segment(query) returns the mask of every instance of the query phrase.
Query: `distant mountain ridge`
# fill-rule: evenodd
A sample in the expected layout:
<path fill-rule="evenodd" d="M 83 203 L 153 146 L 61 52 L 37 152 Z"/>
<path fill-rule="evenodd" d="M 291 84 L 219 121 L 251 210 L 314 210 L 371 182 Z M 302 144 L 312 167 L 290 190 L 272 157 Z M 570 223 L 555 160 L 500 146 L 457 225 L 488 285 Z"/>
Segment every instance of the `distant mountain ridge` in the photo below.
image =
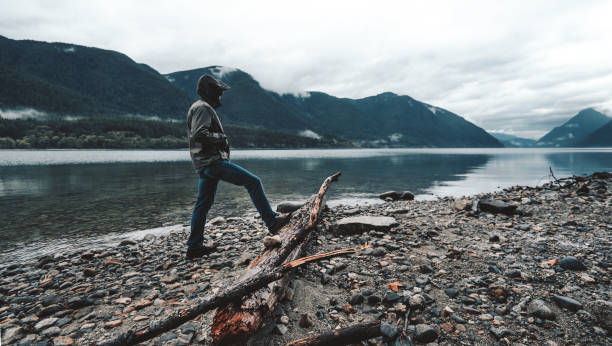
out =
<path fill-rule="evenodd" d="M 578 141 L 578 146 L 591 147 L 608 147 L 612 146 L 612 119 L 609 122 L 591 133 L 579 142 Z"/>
<path fill-rule="evenodd" d="M 539 139 L 536 145 L 542 147 L 569 147 L 578 146 L 583 142 L 588 141 L 588 138 L 592 133 L 608 123 L 611 119 L 604 114 L 592 108 L 588 108 L 581 111 L 570 119 L 560 126 L 555 128 Z"/>
<path fill-rule="evenodd" d="M 284 145 L 290 145 L 292 137 L 299 136 L 330 145 L 373 147 L 502 147 L 501 143 L 482 129 L 450 111 L 420 102 L 408 96 L 397 95 L 389 92 L 360 99 L 339 98 L 320 92 L 310 92 L 300 96 L 286 94 L 282 95 L 265 89 L 247 73 L 233 68 L 214 66 L 162 75 L 147 65 L 138 63 L 118 52 L 64 43 L 53 43 L 25 40 L 13 40 L 0 36 L 0 109 L 29 108 L 56 114 L 92 117 L 108 117 L 130 114 L 184 120 L 187 109 L 197 97 L 195 91 L 197 80 L 202 73 L 210 73 L 232 86 L 223 96 L 223 106 L 218 110 L 224 124 L 238 129 L 243 138 L 237 141 L 256 148 L 265 130 L 285 134 Z"/>
<path fill-rule="evenodd" d="M 516 148 L 529 147 L 534 147 L 537 141 L 536 140 L 524 138 L 512 135 L 501 133 L 489 133 L 494 137 L 500 141 L 505 147 L 512 147 Z"/>
<path fill-rule="evenodd" d="M 144 64 L 138 64 L 124 54 L 113 51 L 62 43 L 51 43 L 27 40 L 12 40 L 0 35 L 0 103 L 1 107 L 29 107 L 44 111 L 82 115 L 112 115 L 125 114 L 152 115 L 163 117 L 182 118 L 190 104 L 190 98 L 171 84 L 155 70 Z"/>
<path fill-rule="evenodd" d="M 198 77 L 205 73 L 215 76 L 232 87 L 223 96 L 223 105 L 218 111 L 224 122 L 235 124 L 244 124 L 300 133 L 312 133 L 323 136 L 339 136 L 352 141 L 359 146 L 465 147 L 502 147 L 501 143 L 480 128 L 452 112 L 420 102 L 408 96 L 401 96 L 390 92 L 360 99 L 339 98 L 320 92 L 311 91 L 302 96 L 287 94 L 282 95 L 263 89 L 253 77 L 241 70 L 218 66 L 212 66 L 204 68 L 167 74 L 166 78 L 194 98 Z"/>

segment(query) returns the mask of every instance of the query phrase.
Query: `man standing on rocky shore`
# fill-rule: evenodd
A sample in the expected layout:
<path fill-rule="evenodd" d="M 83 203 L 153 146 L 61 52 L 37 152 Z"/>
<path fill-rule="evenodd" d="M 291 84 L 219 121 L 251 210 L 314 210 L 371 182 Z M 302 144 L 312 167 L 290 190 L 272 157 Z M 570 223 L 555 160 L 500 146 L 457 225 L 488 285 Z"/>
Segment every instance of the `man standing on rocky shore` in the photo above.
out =
<path fill-rule="evenodd" d="M 198 80 L 197 91 L 200 99 L 193 103 L 187 114 L 187 122 L 189 138 L 190 153 L 194 167 L 199 176 L 197 199 L 194 208 L 191 220 L 191 231 L 187 244 L 186 258 L 191 259 L 202 256 L 212 251 L 212 246 L 203 246 L 203 233 L 207 214 L 212 206 L 219 179 L 246 188 L 259 214 L 271 233 L 275 233 L 288 221 L 289 215 L 281 215 L 273 211 L 266 196 L 260 179 L 245 169 L 229 161 L 230 153 L 228 141 L 215 109 L 221 106 L 221 98 L 223 91 L 230 89 L 226 84 L 206 74 Z"/>

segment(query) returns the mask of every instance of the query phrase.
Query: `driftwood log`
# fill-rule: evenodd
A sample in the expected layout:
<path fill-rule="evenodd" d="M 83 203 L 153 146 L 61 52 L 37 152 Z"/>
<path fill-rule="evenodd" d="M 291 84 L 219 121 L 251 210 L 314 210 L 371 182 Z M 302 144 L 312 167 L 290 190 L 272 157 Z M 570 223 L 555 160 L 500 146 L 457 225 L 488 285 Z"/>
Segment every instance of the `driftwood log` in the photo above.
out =
<path fill-rule="evenodd" d="M 272 256 L 264 256 L 269 250 L 260 255 L 253 263 L 267 263 L 271 262 L 277 264 L 266 271 L 260 270 L 249 276 L 245 276 L 217 295 L 211 295 L 198 299 L 196 303 L 188 309 L 177 312 L 165 319 L 150 325 L 144 328 L 132 329 L 109 340 L 102 341 L 98 345 L 108 346 L 123 345 L 133 345 L 143 342 L 161 334 L 176 328 L 186 322 L 195 318 L 201 314 L 242 299 L 251 293 L 263 288 L 267 289 L 272 282 L 286 278 L 289 271 L 305 263 L 322 258 L 325 258 L 341 254 L 354 252 L 354 249 L 313 256 L 288 263 L 282 264 L 296 249 L 305 238 L 311 234 L 310 230 L 316 225 L 325 193 L 331 183 L 339 177 L 341 173 L 336 173 L 326 179 L 321 187 L 317 196 L 306 205 L 311 205 L 312 213 L 316 213 L 316 217 L 311 217 L 311 214 L 301 209 L 292 216 L 291 221 L 283 230 L 294 226 L 305 225 L 301 230 L 288 239 L 283 238 L 283 247 Z M 296 216 L 305 215 L 308 221 L 301 220 L 295 221 Z"/>
<path fill-rule="evenodd" d="M 383 335 L 380 330 L 381 322 L 377 320 L 374 321 L 358 324 L 335 330 L 329 331 L 319 335 L 303 339 L 296 340 L 289 343 L 285 346 L 336 346 L 353 344 Z"/>
<path fill-rule="evenodd" d="M 274 311 L 279 301 L 283 297 L 290 275 L 285 275 L 281 280 L 275 281 L 244 297 L 241 301 L 231 303 L 217 310 L 213 320 L 210 334 L 215 344 L 222 345 L 243 345 L 261 326 L 265 317 L 270 313 Z M 267 273 L 273 272 L 286 261 L 292 261 L 302 256 L 310 239 L 314 236 L 314 229 L 319 219 L 323 204 L 324 196 L 331 183 L 337 180 L 340 175 L 339 171 L 324 181 L 317 195 L 313 196 L 304 206 L 294 212 L 289 223 L 282 228 L 278 234 L 281 239 L 281 247 L 264 250 L 249 266 L 238 282 L 250 280 L 254 277 L 259 277 Z"/>

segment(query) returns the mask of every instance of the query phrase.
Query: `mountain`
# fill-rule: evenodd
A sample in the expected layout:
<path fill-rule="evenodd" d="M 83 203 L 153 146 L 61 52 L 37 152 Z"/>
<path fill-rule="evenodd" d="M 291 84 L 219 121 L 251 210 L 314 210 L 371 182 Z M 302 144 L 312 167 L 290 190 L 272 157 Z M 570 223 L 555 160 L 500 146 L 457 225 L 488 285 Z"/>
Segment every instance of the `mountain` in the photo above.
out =
<path fill-rule="evenodd" d="M 555 128 L 537 141 L 536 146 L 549 147 L 567 147 L 578 146 L 581 141 L 585 140 L 588 135 L 610 121 L 610 118 L 603 114 L 591 108 L 588 108 L 581 111 L 562 125 Z"/>
<path fill-rule="evenodd" d="M 5 108 L 27 107 L 49 112 L 80 115 L 110 115 L 131 114 L 178 118 L 183 119 L 190 104 L 190 98 L 171 84 L 161 75 L 149 66 L 137 63 L 125 55 L 114 51 L 63 43 L 51 43 L 27 40 L 12 40 L 0 35 L 0 103 L 0 107 Z"/>
<path fill-rule="evenodd" d="M 315 91 L 300 95 L 280 94 L 264 89 L 249 73 L 233 68 L 214 66 L 162 75 L 147 65 L 138 63 L 119 52 L 64 43 L 52 43 L 27 40 L 12 40 L 0 35 L 0 111 L 36 109 L 57 118 L 52 121 L 36 112 L 35 120 L 48 122 L 43 135 L 27 128 L 32 122 L 14 123 L 10 120 L 3 121 L 0 127 L 3 137 L 11 138 L 17 147 L 56 147 L 60 142 L 46 138 L 66 138 L 71 143 L 74 136 L 96 135 L 101 138 L 99 142 L 111 141 L 89 119 L 103 119 L 105 124 L 120 116 L 130 115 L 131 121 L 118 123 L 110 127 L 117 135 L 147 138 L 160 138 L 157 132 L 135 131 L 140 121 L 178 119 L 174 126 L 172 143 L 179 143 L 175 129 L 183 126 L 187 109 L 198 97 L 195 91 L 198 78 L 205 73 L 213 75 L 230 85 L 231 89 L 223 94 L 223 106 L 218 110 L 225 126 L 238 135 L 231 140 L 247 147 L 270 147 L 275 140 L 281 146 L 417 147 L 502 147 L 501 143 L 480 128 L 454 113 L 416 100 L 408 96 L 398 95 L 389 92 L 360 99 L 341 98 Z M 70 131 L 68 124 L 61 119 L 79 119 L 79 132 Z M 165 129 L 167 125 L 159 124 L 154 128 Z"/>
<path fill-rule="evenodd" d="M 218 66 L 212 66 L 204 68 L 177 72 L 166 75 L 169 81 L 196 99 L 196 82 L 203 73 L 213 75 L 232 87 L 223 96 L 223 106 L 218 110 L 225 124 L 247 124 L 311 136 L 336 137 L 350 140 L 358 146 L 467 147 L 502 147 L 501 143 L 480 128 L 449 111 L 420 102 L 408 96 L 397 95 L 389 92 L 374 96 L 360 99 L 338 98 L 325 93 L 312 91 L 300 96 L 288 94 L 281 95 L 263 88 L 249 75 L 241 70 Z"/>
<path fill-rule="evenodd" d="M 227 83 L 231 88 L 223 93 L 222 104 L 218 111 L 222 118 L 223 124 L 230 124 L 241 125 L 272 130 L 291 130 L 295 132 L 309 128 L 308 119 L 300 112 L 278 98 L 277 94 L 265 90 L 250 75 L 240 70 L 217 66 L 213 66 L 193 70 L 176 72 L 165 75 L 168 81 L 186 93 L 193 102 L 198 99 L 196 88 L 199 77 L 203 74 L 209 74 Z"/>
<path fill-rule="evenodd" d="M 537 141 L 536 140 L 528 139 L 507 134 L 499 133 L 489 133 L 494 137 L 500 141 L 505 147 L 534 147 Z"/>
<path fill-rule="evenodd" d="M 583 140 L 578 143 L 579 146 L 590 147 L 607 147 L 612 146 L 612 119 L 609 122 L 593 132 L 587 135 Z"/>

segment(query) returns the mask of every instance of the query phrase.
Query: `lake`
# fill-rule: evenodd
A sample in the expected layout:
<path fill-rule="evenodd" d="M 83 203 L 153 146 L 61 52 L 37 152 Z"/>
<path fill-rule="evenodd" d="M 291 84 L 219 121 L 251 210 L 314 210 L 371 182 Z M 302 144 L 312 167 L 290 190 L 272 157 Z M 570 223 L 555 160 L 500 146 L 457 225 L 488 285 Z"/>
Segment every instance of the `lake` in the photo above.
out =
<path fill-rule="evenodd" d="M 196 191 L 197 179 L 186 150 L 0 150 L 0 264 L 70 248 L 102 245 L 128 237 L 141 237 L 148 232 L 163 232 L 188 225 Z M 429 199 L 441 196 L 460 196 L 492 191 L 514 185 L 540 185 L 550 180 L 549 166 L 557 178 L 600 171 L 612 171 L 612 149 L 340 149 L 312 150 L 234 150 L 231 159 L 260 177 L 272 205 L 285 200 L 303 200 L 317 191 L 324 178 L 338 171 L 342 172 L 341 178 L 328 193 L 330 205 L 380 203 L 376 195 L 389 190 L 410 190 L 420 199 Z M 254 215 L 255 211 L 245 189 L 221 182 L 209 217 Z"/>

